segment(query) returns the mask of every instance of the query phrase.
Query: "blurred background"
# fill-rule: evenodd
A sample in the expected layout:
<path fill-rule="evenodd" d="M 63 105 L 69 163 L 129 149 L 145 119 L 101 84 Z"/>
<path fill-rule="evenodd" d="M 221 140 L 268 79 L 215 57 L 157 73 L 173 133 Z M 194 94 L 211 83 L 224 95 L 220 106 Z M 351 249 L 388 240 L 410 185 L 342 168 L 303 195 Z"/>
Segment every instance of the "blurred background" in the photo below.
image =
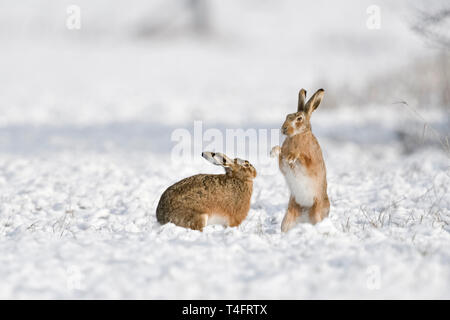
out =
<path fill-rule="evenodd" d="M 157 133 L 169 137 L 173 127 L 188 126 L 197 118 L 211 125 L 248 127 L 257 124 L 278 128 L 286 113 L 294 111 L 298 89 L 304 86 L 310 94 L 321 87 L 327 90 L 322 109 L 349 107 L 355 119 L 362 108 L 414 108 L 427 117 L 427 110 L 446 110 L 444 120 L 440 114 L 436 127 L 445 130 L 448 126 L 450 60 L 449 5 L 447 1 L 379 1 L 374 5 L 372 1 L 337 1 L 251 0 L 244 1 L 172 0 L 98 1 L 4 0 L 0 2 L 0 124 L 3 134 L 3 147 L 30 150 L 45 143 L 50 148 L 58 148 L 52 129 L 64 127 L 56 133 L 76 138 L 92 137 L 100 147 L 111 143 L 131 142 L 143 135 L 153 136 Z M 147 146 L 156 150 L 166 144 L 158 140 Z M 8 136 L 14 135 L 16 148 L 8 144 Z"/>

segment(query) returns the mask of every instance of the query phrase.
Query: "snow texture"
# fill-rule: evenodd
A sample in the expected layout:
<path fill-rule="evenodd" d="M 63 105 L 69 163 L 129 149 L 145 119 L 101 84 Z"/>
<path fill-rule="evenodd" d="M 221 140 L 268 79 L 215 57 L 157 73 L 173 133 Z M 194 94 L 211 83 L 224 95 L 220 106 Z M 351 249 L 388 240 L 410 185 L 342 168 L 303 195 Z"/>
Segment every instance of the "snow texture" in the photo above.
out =
<path fill-rule="evenodd" d="M 450 210 L 448 156 L 438 148 L 430 148 L 408 155 L 402 154 L 400 146 L 394 140 L 385 144 L 369 143 L 363 144 L 351 139 L 337 139 L 341 130 L 352 127 L 350 123 L 340 122 L 329 135 L 316 130 L 324 151 L 328 174 L 331 216 L 318 225 L 300 224 L 285 235 L 280 233 L 280 226 L 288 201 L 287 187 L 281 174 L 258 176 L 255 180 L 251 209 L 246 220 L 238 227 L 207 226 L 203 233 L 184 229 L 171 224 L 159 226 L 154 215 L 159 197 L 166 187 L 182 178 L 198 172 L 221 172 L 207 162 L 203 165 L 176 165 L 171 163 L 169 154 L 158 155 L 137 147 L 135 151 L 116 148 L 106 151 L 78 149 L 77 141 L 62 137 L 58 141 L 58 152 L 45 145 L 30 152 L 18 152 L 3 150 L 0 159 L 0 273 L 3 279 L 0 291 L 1 298 L 375 298 L 449 298 L 450 264 Z M 338 118 L 341 111 L 318 110 L 316 122 L 322 117 Z M 130 136 L 126 144 L 136 142 Z M 50 135 L 41 139 L 51 140 Z"/>

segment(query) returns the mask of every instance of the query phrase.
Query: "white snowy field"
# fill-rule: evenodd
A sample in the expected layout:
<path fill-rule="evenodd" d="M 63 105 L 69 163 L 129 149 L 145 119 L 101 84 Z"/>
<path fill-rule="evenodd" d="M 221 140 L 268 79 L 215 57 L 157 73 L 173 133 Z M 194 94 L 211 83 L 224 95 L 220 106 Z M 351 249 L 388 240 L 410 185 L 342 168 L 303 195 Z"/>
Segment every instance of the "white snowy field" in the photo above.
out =
<path fill-rule="evenodd" d="M 438 146 L 424 147 L 409 155 L 402 154 L 402 145 L 388 125 L 378 125 L 381 116 L 369 111 L 358 126 L 346 116 L 350 110 L 317 110 L 315 130 L 324 150 L 328 173 L 331 213 L 329 218 L 317 225 L 300 225 L 285 235 L 279 231 L 289 195 L 281 175 L 260 173 L 255 182 L 251 208 L 247 218 L 238 228 L 208 226 L 203 233 L 169 225 L 161 226 L 156 222 L 155 211 L 159 197 L 166 187 L 180 179 L 199 172 L 217 173 L 222 170 L 207 163 L 172 163 L 170 153 L 158 153 L 147 150 L 148 145 L 160 138 L 156 135 L 148 136 L 144 143 L 137 132 L 124 141 L 101 129 L 86 138 L 97 141 L 89 146 L 70 135 L 65 135 L 64 130 L 40 134 L 30 151 L 19 150 L 23 140 L 34 139 L 39 133 L 26 128 L 10 134 L 7 139 L 16 139 L 15 149 L 10 150 L 7 143 L 0 155 L 0 252 L 1 298 L 267 298 L 450 298 L 450 183 L 448 155 Z M 394 109 L 384 119 L 396 123 L 403 111 Z M 358 133 L 371 124 L 376 126 L 362 142 Z M 41 139 L 52 145 L 39 144 Z M 103 150 L 98 145 L 110 146 Z"/>
<path fill-rule="evenodd" d="M 150 39 L 128 38 L 133 19 L 158 1 L 143 1 L 129 12 L 125 0 L 116 8 L 100 2 L 90 8 L 87 0 L 79 3 L 86 14 L 80 31 L 65 30 L 65 5 L 42 0 L 42 11 L 23 4 L 3 5 L 0 19 L 0 299 L 79 299 L 164 299 L 168 298 L 203 299 L 427 298 L 450 299 L 450 163 L 448 145 L 437 140 L 449 134 L 450 120 L 448 109 L 432 104 L 422 105 L 398 91 L 382 97 L 376 103 L 364 100 L 364 105 L 334 105 L 342 84 L 357 90 L 373 76 L 433 55 L 402 21 L 404 2 L 380 1 L 383 14 L 382 29 L 373 32 L 365 27 L 367 1 L 347 1 L 345 6 L 329 1 L 310 2 L 284 1 L 214 2 L 215 29 L 209 39 L 183 34 L 183 19 L 175 21 L 174 32 Z M 302 86 L 310 93 L 323 86 L 326 91 L 323 103 L 313 115 L 312 127 L 322 147 L 328 172 L 328 191 L 331 203 L 330 217 L 315 226 L 303 224 L 282 235 L 280 228 L 289 194 L 275 161 L 267 158 L 271 145 L 267 145 L 266 156 L 234 154 L 250 160 L 258 170 L 249 217 L 236 229 L 209 225 L 202 233 L 156 222 L 155 211 L 161 192 L 178 180 L 197 173 L 221 173 L 221 169 L 210 164 L 193 151 L 192 160 L 181 163 L 171 155 L 176 144 L 170 137 L 177 128 L 193 132 L 194 120 L 202 120 L 204 128 L 214 128 L 225 134 L 226 129 L 279 129 L 286 114 L 295 110 L 298 89 Z"/>

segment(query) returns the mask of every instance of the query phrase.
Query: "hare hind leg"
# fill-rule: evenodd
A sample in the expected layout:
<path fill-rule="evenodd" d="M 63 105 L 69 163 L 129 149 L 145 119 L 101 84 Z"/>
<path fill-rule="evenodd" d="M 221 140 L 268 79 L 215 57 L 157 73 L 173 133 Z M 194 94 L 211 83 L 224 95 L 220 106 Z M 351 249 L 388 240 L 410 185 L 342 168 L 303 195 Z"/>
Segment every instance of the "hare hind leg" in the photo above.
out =
<path fill-rule="evenodd" d="M 316 198 L 313 205 L 309 210 L 309 218 L 312 224 L 315 224 L 322 221 L 322 220 L 328 216 L 329 212 L 330 204 L 328 199 L 326 199 L 319 201 Z"/>
<path fill-rule="evenodd" d="M 192 215 L 187 223 L 187 227 L 192 229 L 195 230 L 203 231 L 203 229 L 207 224 L 208 219 L 208 215 L 206 214 L 202 214 L 196 213 Z"/>
<path fill-rule="evenodd" d="M 171 222 L 179 226 L 196 230 L 202 231 L 203 229 L 207 224 L 208 215 L 207 214 L 203 214 L 195 211 L 191 211 L 183 210 L 182 214 L 178 214 L 173 215 L 173 217 L 170 222 Z"/>
<path fill-rule="evenodd" d="M 300 205 L 296 203 L 296 202 L 293 196 L 291 194 L 290 198 L 287 211 L 283 219 L 281 226 L 281 230 L 282 232 L 286 232 L 290 230 L 293 226 L 295 226 L 301 214 L 302 209 Z"/>

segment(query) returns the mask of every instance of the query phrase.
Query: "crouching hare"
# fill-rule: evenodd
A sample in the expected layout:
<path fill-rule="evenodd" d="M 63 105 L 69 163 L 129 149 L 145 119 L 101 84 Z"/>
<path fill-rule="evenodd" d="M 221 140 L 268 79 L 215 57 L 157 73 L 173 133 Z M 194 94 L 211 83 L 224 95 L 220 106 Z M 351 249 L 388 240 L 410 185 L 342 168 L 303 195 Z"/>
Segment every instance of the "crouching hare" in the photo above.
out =
<path fill-rule="evenodd" d="M 286 232 L 299 222 L 308 222 L 315 224 L 323 220 L 329 214 L 330 204 L 327 193 L 326 169 L 321 150 L 319 144 L 311 130 L 310 120 L 312 113 L 319 105 L 324 94 L 324 89 L 319 89 L 305 104 L 306 91 L 302 88 L 299 93 L 298 108 L 296 113 L 288 114 L 283 124 L 281 129 L 286 138 L 281 147 L 275 146 L 270 154 L 274 157 L 278 156 L 280 170 L 284 176 L 291 194 L 289 201 L 288 208 L 281 225 L 281 231 Z"/>
<path fill-rule="evenodd" d="M 250 203 L 253 187 L 253 180 L 256 176 L 256 170 L 248 161 L 237 158 L 233 160 L 221 153 L 203 152 L 202 156 L 211 163 L 225 168 L 225 174 L 199 174 L 184 179 L 171 186 L 162 194 L 156 210 L 157 221 L 162 224 L 170 222 L 180 226 L 202 231 L 205 226 L 211 224 L 220 224 L 233 227 L 238 225 L 245 219 L 250 208 Z"/>

